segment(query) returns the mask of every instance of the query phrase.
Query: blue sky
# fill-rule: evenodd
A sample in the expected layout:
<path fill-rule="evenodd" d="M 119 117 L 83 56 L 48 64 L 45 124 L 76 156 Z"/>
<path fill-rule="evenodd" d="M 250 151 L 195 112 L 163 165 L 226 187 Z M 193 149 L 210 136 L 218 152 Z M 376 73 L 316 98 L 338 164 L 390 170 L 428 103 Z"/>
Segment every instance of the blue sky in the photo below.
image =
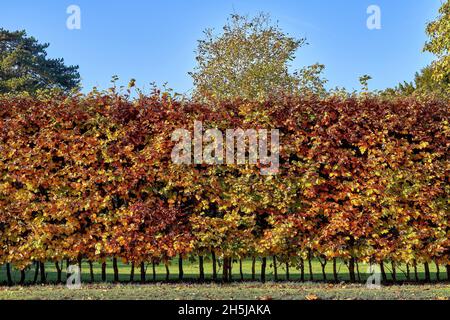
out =
<path fill-rule="evenodd" d="M 404 80 L 412 80 L 415 73 L 434 59 L 430 54 L 421 52 L 426 39 L 425 24 L 436 17 L 441 0 L 237 0 L 70 0 L 11 1 L 3 0 L 0 6 L 0 27 L 12 30 L 24 29 L 40 41 L 50 43 L 49 57 L 64 57 L 67 64 L 79 64 L 85 91 L 95 86 L 103 89 L 109 86 L 112 75 L 118 75 L 124 85 L 132 78 L 136 78 L 138 87 L 148 88 L 150 83 L 154 81 L 159 84 L 166 82 L 177 92 L 186 92 L 192 88 L 192 82 L 187 73 L 194 68 L 197 40 L 202 38 L 202 31 L 209 26 L 220 30 L 230 13 L 254 15 L 259 12 L 269 12 L 284 31 L 295 37 L 306 37 L 310 45 L 299 50 L 296 59 L 292 64 L 292 69 L 319 62 L 326 65 L 326 77 L 329 81 L 329 87 L 343 86 L 348 89 L 359 88 L 358 77 L 368 73 L 374 78 L 370 83 L 370 89 L 380 89 L 393 86 Z M 370 30 L 366 27 L 367 7 L 373 3 L 381 8 L 382 30 Z M 81 30 L 66 29 L 67 7 L 72 4 L 78 5 L 81 9 Z"/>

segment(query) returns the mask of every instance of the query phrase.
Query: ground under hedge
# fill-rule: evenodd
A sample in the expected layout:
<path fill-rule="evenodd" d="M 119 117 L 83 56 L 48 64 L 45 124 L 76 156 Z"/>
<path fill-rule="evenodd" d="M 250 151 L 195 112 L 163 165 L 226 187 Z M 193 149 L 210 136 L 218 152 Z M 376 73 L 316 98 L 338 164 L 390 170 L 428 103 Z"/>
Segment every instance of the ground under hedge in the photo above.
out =
<path fill-rule="evenodd" d="M 71 290 L 61 286 L 14 287 L 0 287 L 0 300 L 5 299 L 23 300 L 21 299 L 44 300 L 162 300 L 169 300 L 269 300 L 369 300 L 450 300 L 450 285 L 440 284 L 436 285 L 405 285 L 385 286 L 379 289 L 369 289 L 363 285 L 351 284 L 337 284 L 295 283 L 289 282 L 287 283 L 235 283 L 227 285 L 213 284 L 165 284 L 143 285 L 86 285 L 78 290 Z"/>

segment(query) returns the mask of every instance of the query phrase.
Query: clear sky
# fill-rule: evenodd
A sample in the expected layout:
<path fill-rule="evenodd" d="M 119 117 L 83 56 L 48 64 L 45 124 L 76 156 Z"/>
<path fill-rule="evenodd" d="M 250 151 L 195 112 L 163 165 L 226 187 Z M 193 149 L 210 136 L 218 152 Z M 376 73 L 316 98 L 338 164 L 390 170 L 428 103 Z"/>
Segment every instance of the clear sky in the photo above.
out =
<path fill-rule="evenodd" d="M 0 26 L 9 30 L 24 29 L 40 41 L 50 43 L 49 57 L 64 57 L 67 64 L 79 64 L 83 85 L 86 91 L 97 85 L 101 90 L 110 86 L 111 75 L 118 75 L 124 85 L 134 77 L 139 87 L 149 88 L 149 83 L 154 81 L 159 84 L 166 82 L 177 92 L 186 92 L 192 88 L 192 80 L 187 74 L 195 65 L 195 49 L 204 29 L 210 27 L 220 30 L 230 13 L 247 14 L 251 15 L 261 12 L 270 13 L 284 31 L 295 37 L 306 37 L 310 45 L 299 50 L 292 67 L 297 68 L 318 62 L 326 65 L 326 77 L 329 81 L 329 87 L 343 86 L 349 89 L 359 89 L 358 77 L 367 73 L 374 78 L 370 83 L 370 89 L 380 89 L 393 86 L 404 80 L 412 80 L 415 72 L 428 64 L 434 57 L 421 51 L 426 40 L 425 24 L 436 17 L 441 0 L 144 0 L 13 0 L 0 0 Z M 66 27 L 67 7 L 73 4 L 81 8 L 81 30 L 70 30 Z M 366 26 L 368 5 L 379 5 L 381 12 L 381 30 L 369 30 Z"/>

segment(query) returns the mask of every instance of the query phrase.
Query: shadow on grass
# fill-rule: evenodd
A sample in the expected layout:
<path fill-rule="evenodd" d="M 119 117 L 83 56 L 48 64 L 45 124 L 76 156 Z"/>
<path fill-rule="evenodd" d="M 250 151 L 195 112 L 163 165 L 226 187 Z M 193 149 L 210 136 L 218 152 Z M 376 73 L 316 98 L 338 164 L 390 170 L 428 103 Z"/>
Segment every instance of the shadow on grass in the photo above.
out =
<path fill-rule="evenodd" d="M 170 274 L 168 280 L 165 274 L 157 273 L 154 280 L 151 272 L 146 274 L 146 279 L 145 284 L 158 283 L 222 283 L 221 273 L 217 275 L 217 280 L 213 280 L 212 274 L 205 274 L 205 279 L 201 281 L 198 274 L 190 273 L 185 273 L 183 279 L 180 280 L 177 273 Z M 349 276 L 340 272 L 338 276 L 338 280 L 335 281 L 332 273 L 326 273 L 326 279 L 324 279 L 322 273 L 313 273 L 312 278 L 310 277 L 309 273 L 305 273 L 303 281 L 299 273 L 290 274 L 289 281 L 294 282 L 334 283 L 349 282 Z M 382 281 L 382 285 L 396 285 L 403 284 L 422 285 L 426 283 L 430 283 L 425 281 L 425 272 L 418 273 L 419 281 L 415 281 L 413 273 L 409 281 L 404 274 L 397 274 L 397 278 L 394 282 L 392 277 L 389 273 L 387 281 Z M 109 272 L 106 276 L 106 282 L 103 282 L 99 273 L 94 273 L 94 282 L 91 281 L 89 270 L 83 270 L 81 276 L 81 282 L 87 284 L 91 283 L 98 284 L 105 283 L 110 284 L 114 284 L 114 275 Z M 251 273 L 244 273 L 242 279 L 239 273 L 234 275 L 229 283 L 250 282 L 260 282 L 260 275 L 256 273 L 253 281 Z M 140 272 L 136 273 L 134 277 L 134 281 L 130 281 L 130 274 L 126 272 L 119 272 L 119 284 L 140 284 Z M 34 270 L 28 270 L 24 285 L 26 286 L 42 284 L 38 276 L 36 283 L 34 283 Z M 279 273 L 276 281 L 272 272 L 266 275 L 266 282 L 287 282 L 286 275 Z M 57 284 L 57 273 L 52 271 L 46 271 L 46 284 Z M 431 283 L 436 283 L 449 282 L 442 274 L 439 281 L 437 280 L 435 272 L 431 276 Z M 365 284 L 369 275 L 364 273 L 357 277 L 356 283 Z M 12 272 L 13 283 L 17 285 L 19 281 L 20 275 L 18 271 Z M 7 286 L 7 280 L 2 276 L 0 283 L 1 286 Z M 66 273 L 62 272 L 62 284 L 66 284 Z"/>

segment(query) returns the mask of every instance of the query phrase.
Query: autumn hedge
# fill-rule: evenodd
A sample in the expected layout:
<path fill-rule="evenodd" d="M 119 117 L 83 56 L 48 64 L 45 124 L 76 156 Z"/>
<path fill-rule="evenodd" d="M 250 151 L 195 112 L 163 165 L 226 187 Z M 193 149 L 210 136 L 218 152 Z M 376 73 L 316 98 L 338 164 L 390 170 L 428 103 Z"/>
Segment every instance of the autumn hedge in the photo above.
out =
<path fill-rule="evenodd" d="M 20 270 L 49 261 L 56 263 L 61 281 L 62 261 L 84 261 L 105 263 L 106 259 L 113 258 L 115 275 L 118 281 L 117 258 L 141 267 L 146 263 L 166 263 L 174 257 L 200 257 L 200 279 L 204 278 L 202 256 L 212 255 L 216 279 L 216 258 L 223 258 L 223 280 L 229 279 L 230 259 L 261 258 L 263 262 L 262 281 L 267 257 L 275 257 L 280 262 L 304 271 L 307 259 L 317 258 L 324 268 L 327 262 L 346 261 L 351 280 L 355 282 L 355 262 L 361 261 L 381 264 L 383 273 L 384 263 L 414 265 L 425 264 L 426 280 L 430 279 L 428 264 L 432 262 L 449 267 L 449 173 L 450 119 L 448 102 L 409 98 L 385 99 L 369 96 L 346 98 L 289 97 L 263 102 L 234 101 L 206 105 L 178 100 L 169 95 L 157 93 L 132 100 L 125 95 L 98 93 L 70 97 L 54 96 L 37 98 L 4 96 L 0 101 L 0 263 Z M 180 127 L 193 131 L 194 120 L 202 121 L 205 128 L 275 128 L 280 130 L 280 169 L 278 175 L 262 176 L 258 165 L 176 165 L 171 160 L 171 133 Z"/>

